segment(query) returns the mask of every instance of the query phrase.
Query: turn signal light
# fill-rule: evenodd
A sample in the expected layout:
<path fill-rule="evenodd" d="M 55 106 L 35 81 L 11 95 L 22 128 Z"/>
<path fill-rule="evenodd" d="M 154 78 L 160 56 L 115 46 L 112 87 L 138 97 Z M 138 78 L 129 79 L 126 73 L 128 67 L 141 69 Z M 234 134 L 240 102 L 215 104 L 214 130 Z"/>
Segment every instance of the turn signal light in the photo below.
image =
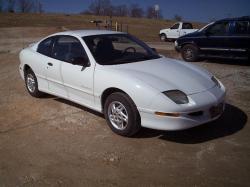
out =
<path fill-rule="evenodd" d="M 155 112 L 156 115 L 163 116 L 177 117 L 181 116 L 180 115 L 179 113 L 171 113 L 159 112 Z"/>

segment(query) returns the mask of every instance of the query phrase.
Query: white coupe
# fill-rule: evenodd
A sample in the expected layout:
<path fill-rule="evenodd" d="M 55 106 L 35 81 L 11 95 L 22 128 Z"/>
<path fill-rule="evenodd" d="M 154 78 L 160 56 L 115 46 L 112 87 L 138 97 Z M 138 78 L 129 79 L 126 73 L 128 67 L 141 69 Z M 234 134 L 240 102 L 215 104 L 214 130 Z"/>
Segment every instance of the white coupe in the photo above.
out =
<path fill-rule="evenodd" d="M 20 53 L 20 65 L 19 70 L 22 77 L 25 81 L 28 92 L 35 97 L 39 97 L 44 93 L 48 93 L 74 102 L 80 104 L 104 114 L 108 124 L 115 133 L 125 136 L 131 136 L 137 132 L 142 127 L 163 130 L 178 130 L 190 128 L 217 119 L 222 113 L 224 109 L 225 88 L 217 78 L 205 70 L 188 63 L 164 57 L 160 55 L 154 50 L 141 41 L 128 34 L 119 32 L 95 30 L 80 30 L 78 31 L 69 31 L 53 34 L 30 46 L 24 49 Z"/>

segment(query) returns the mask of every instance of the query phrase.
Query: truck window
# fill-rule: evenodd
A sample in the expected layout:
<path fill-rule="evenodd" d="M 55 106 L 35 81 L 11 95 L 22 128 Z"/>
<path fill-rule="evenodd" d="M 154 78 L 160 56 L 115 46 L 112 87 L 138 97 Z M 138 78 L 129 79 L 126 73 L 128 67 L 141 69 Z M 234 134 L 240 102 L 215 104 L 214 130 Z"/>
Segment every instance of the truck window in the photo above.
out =
<path fill-rule="evenodd" d="M 193 27 L 191 23 L 184 23 L 183 22 L 182 29 L 193 29 Z"/>
<path fill-rule="evenodd" d="M 235 24 L 235 28 L 233 34 L 236 35 L 249 35 L 249 31 L 250 33 L 249 28 L 250 30 L 249 26 L 249 22 L 247 21 L 236 21 Z"/>
<path fill-rule="evenodd" d="M 170 29 L 178 29 L 179 27 L 179 23 L 177 23 L 173 25 Z"/>

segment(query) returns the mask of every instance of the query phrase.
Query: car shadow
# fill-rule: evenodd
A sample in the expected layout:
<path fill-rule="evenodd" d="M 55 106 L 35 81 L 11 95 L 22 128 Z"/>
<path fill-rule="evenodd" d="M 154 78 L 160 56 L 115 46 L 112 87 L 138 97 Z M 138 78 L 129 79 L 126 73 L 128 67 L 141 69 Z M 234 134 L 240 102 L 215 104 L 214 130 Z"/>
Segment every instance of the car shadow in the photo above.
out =
<path fill-rule="evenodd" d="M 196 144 L 227 136 L 235 133 L 243 129 L 246 124 L 248 118 L 244 111 L 235 106 L 228 104 L 226 104 L 225 110 L 222 116 L 218 119 L 212 122 L 189 129 L 185 130 L 177 131 L 163 131 L 143 128 L 135 135 L 131 138 L 142 138 L 140 139 L 157 137 L 162 140 L 170 141 L 178 143 L 187 144 Z M 63 103 L 80 109 L 95 115 L 99 117 L 104 118 L 103 114 L 83 106 L 61 98 L 56 98 L 53 100 Z"/>
<path fill-rule="evenodd" d="M 177 131 L 164 131 L 152 130 L 143 128 L 134 138 L 145 138 L 158 137 L 163 140 L 170 141 L 178 143 L 187 144 L 196 144 L 227 136 L 228 136 L 237 132 L 244 128 L 245 125 L 247 121 L 247 115 L 240 109 L 232 105 L 226 103 L 226 107 L 224 112 L 222 116 L 218 119 L 212 122 L 199 126 L 187 130 Z"/>
<path fill-rule="evenodd" d="M 68 105 L 75 107 L 87 112 L 91 113 L 100 117 L 104 118 L 104 115 L 101 113 L 96 111 L 83 106 L 76 103 L 72 102 L 71 101 L 56 97 L 55 99 L 54 97 L 54 100 Z"/>
<path fill-rule="evenodd" d="M 250 60 L 245 60 L 233 59 L 229 59 L 215 58 L 211 58 L 207 57 L 209 58 L 203 59 L 201 57 L 200 61 L 207 63 L 215 63 L 219 64 L 232 65 L 247 66 L 250 66 Z"/>

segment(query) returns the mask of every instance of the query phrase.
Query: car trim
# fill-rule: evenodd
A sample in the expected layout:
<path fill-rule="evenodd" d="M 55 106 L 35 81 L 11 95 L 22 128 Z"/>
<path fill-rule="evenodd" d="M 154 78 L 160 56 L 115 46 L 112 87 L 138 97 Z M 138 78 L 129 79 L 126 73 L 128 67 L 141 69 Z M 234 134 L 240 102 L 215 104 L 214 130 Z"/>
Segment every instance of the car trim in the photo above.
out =
<path fill-rule="evenodd" d="M 248 50 L 244 49 L 240 49 L 228 48 L 199 48 L 202 50 L 209 50 L 224 51 L 232 51 L 241 52 L 245 52 Z"/>

